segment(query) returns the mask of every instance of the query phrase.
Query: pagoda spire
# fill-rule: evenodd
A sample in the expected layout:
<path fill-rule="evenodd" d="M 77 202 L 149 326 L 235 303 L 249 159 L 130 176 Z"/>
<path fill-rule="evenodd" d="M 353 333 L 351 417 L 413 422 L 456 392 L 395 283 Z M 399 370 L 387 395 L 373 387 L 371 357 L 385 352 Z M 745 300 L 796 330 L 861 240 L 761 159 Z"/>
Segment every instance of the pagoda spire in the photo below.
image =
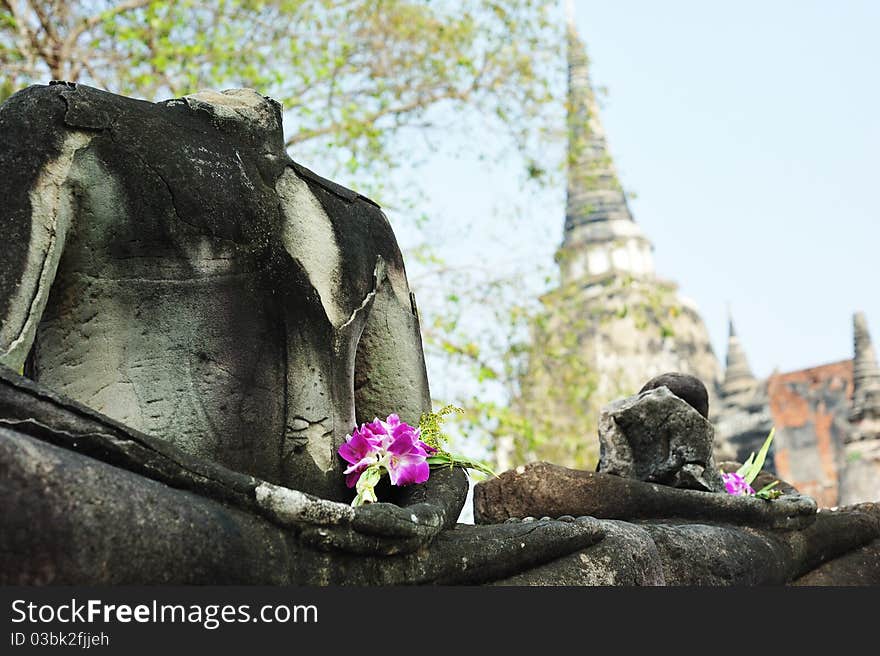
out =
<path fill-rule="evenodd" d="M 633 220 L 609 152 L 604 129 L 600 121 L 599 108 L 589 74 L 589 59 L 584 45 L 577 31 L 570 8 L 567 27 L 568 72 L 568 175 L 566 221 L 566 237 L 576 227 L 585 223 L 615 219 Z"/>
<path fill-rule="evenodd" d="M 654 276 L 653 247 L 634 221 L 607 145 L 605 130 L 601 124 L 596 96 L 590 80 L 589 57 L 575 25 L 572 5 L 567 3 L 568 96 L 567 100 L 568 154 L 567 198 L 564 237 L 558 257 L 564 280 L 591 278 L 613 272 L 637 276 Z"/>
<path fill-rule="evenodd" d="M 880 498 L 880 371 L 864 313 L 859 312 L 854 315 L 853 401 L 850 414 L 851 428 L 844 440 L 844 448 L 842 456 L 843 468 L 839 475 L 839 505 L 848 505 L 864 502 L 872 502 Z"/>
<path fill-rule="evenodd" d="M 741 343 L 737 335 L 732 317 L 729 317 L 729 335 L 725 374 L 721 389 L 723 395 L 728 396 L 752 388 L 757 381 L 750 367 Z"/>
<path fill-rule="evenodd" d="M 857 422 L 863 419 L 880 419 L 880 370 L 864 313 L 859 312 L 854 315 L 853 321 L 854 325 L 853 398 L 851 420 Z"/>

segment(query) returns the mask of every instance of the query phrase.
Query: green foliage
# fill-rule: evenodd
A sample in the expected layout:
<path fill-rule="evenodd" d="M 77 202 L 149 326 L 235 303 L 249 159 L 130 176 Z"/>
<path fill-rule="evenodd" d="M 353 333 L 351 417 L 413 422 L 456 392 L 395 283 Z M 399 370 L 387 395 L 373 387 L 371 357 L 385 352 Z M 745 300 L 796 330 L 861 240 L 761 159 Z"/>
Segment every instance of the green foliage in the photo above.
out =
<path fill-rule="evenodd" d="M 439 451 L 438 453 L 427 458 L 427 462 L 432 467 L 450 467 L 457 466 L 466 469 L 473 469 L 487 476 L 493 477 L 497 474 L 487 465 L 477 460 L 458 455 L 454 455 L 444 451 Z"/>
<path fill-rule="evenodd" d="M 543 302 L 519 292 L 524 286 L 521 280 L 487 282 L 478 287 L 462 285 L 462 296 L 484 312 L 482 324 L 491 326 L 491 330 L 482 330 L 477 343 L 457 338 L 469 335 L 470 323 L 462 324 L 457 312 L 440 318 L 448 341 L 441 346 L 461 371 L 468 371 L 475 386 L 472 394 L 457 401 L 465 408 L 461 423 L 463 432 L 469 436 L 480 436 L 486 449 L 495 453 L 496 468 L 505 469 L 532 460 L 549 460 L 575 467 L 591 468 L 599 454 L 596 433 L 597 399 L 595 395 L 597 378 L 581 338 L 590 332 L 594 319 L 583 312 L 583 305 L 577 302 L 575 289 L 557 290 L 544 297 Z M 438 351 L 434 325 L 426 329 L 428 351 Z M 570 295 L 572 303 L 561 302 Z"/>
<path fill-rule="evenodd" d="M 773 500 L 783 495 L 782 492 L 778 490 L 774 489 L 779 483 L 779 481 L 773 481 L 760 489 L 755 493 L 755 497 L 767 500 Z"/>
<path fill-rule="evenodd" d="M 419 426 L 422 441 L 432 448 L 438 449 L 442 449 L 449 439 L 449 437 L 442 429 L 448 415 L 453 414 L 463 414 L 465 410 L 451 404 L 447 404 L 438 411 L 425 413 L 420 417 Z"/>
<path fill-rule="evenodd" d="M 323 170 L 371 192 L 382 192 L 388 169 L 408 162 L 406 145 L 395 141 L 394 135 L 406 127 L 425 129 L 435 124 L 434 108 L 473 109 L 523 145 L 549 133 L 545 110 L 562 102 L 554 96 L 547 70 L 560 64 L 558 34 L 549 0 L 475 0 L 464 4 L 447 0 L 24 0 L 0 3 L 0 93 L 50 79 L 76 81 L 149 100 L 183 95 L 205 88 L 251 87 L 283 103 L 291 131 L 287 146 L 296 147 L 298 158 L 320 161 Z M 540 148 L 522 161 L 531 178 L 543 178 Z"/>
<path fill-rule="evenodd" d="M 485 464 L 477 460 L 448 452 L 445 446 L 451 437 L 443 431 L 443 425 L 450 414 L 464 414 L 464 409 L 448 404 L 436 412 L 424 413 L 420 419 L 419 425 L 421 440 L 438 451 L 426 459 L 431 467 L 457 466 L 467 469 L 472 469 L 489 476 L 495 476 L 494 471 Z"/>

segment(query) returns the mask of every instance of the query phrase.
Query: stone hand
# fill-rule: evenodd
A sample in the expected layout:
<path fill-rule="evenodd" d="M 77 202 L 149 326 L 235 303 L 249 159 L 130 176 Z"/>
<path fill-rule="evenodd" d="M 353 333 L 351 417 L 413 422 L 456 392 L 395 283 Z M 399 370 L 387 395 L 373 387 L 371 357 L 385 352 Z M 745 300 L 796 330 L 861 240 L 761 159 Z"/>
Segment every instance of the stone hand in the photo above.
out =
<path fill-rule="evenodd" d="M 404 507 L 389 503 L 376 503 L 354 508 L 342 503 L 328 501 L 298 491 L 263 482 L 256 490 L 256 501 L 262 511 L 277 523 L 297 528 L 300 539 L 304 545 L 326 551 L 339 550 L 362 555 L 372 554 L 387 555 L 412 552 L 430 543 L 443 527 L 445 515 L 441 507 L 428 503 L 418 503 Z"/>
<path fill-rule="evenodd" d="M 465 472 L 458 468 L 435 469 L 426 483 L 388 490 L 394 503 L 373 503 L 354 509 L 351 519 L 331 527 L 317 527 L 304 529 L 300 537 L 312 546 L 324 549 L 336 549 L 363 554 L 382 554 L 387 555 L 413 552 L 431 543 L 441 530 L 454 526 L 464 504 L 468 488 Z"/>
<path fill-rule="evenodd" d="M 373 503 L 354 509 L 352 521 L 332 526 L 306 526 L 299 535 L 305 545 L 324 550 L 340 550 L 362 555 L 389 555 L 410 553 L 430 544 L 442 528 L 442 514 L 438 508 L 428 504 L 420 504 L 404 508 L 390 503 Z"/>

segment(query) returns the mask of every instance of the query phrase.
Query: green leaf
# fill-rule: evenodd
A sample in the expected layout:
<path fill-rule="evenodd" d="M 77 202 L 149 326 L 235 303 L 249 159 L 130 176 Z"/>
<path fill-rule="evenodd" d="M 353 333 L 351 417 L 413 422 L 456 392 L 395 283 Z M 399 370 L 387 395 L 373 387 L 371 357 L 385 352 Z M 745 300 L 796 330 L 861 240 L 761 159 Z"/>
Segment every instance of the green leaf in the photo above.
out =
<path fill-rule="evenodd" d="M 762 469 L 771 444 L 775 434 L 775 427 L 774 427 L 763 444 L 757 456 L 751 464 L 750 468 L 742 475 L 745 481 L 750 484 L 753 482 Z"/>
<path fill-rule="evenodd" d="M 744 478 L 745 478 L 745 475 L 751 468 L 755 458 L 755 454 L 753 452 L 749 457 L 741 466 L 736 473 Z"/>
<path fill-rule="evenodd" d="M 468 469 L 472 469 L 493 477 L 498 475 L 487 465 L 479 461 L 441 451 L 428 457 L 427 461 L 429 465 L 436 468 L 457 466 Z"/>
<path fill-rule="evenodd" d="M 770 483 L 761 488 L 760 490 L 756 492 L 756 496 L 761 494 L 770 490 L 779 484 L 778 480 Z"/>

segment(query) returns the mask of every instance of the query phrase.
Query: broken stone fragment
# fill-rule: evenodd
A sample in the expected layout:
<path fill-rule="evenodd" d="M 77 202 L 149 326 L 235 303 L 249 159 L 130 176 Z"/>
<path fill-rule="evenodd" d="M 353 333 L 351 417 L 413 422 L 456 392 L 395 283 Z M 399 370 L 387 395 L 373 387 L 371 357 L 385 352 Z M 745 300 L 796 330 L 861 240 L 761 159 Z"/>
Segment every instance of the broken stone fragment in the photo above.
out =
<path fill-rule="evenodd" d="M 664 386 L 649 390 L 632 397 L 619 400 L 602 409 L 599 420 L 600 458 L 598 471 L 623 477 L 688 489 L 720 492 L 725 488 L 712 454 L 714 429 L 710 422 L 691 406 Z"/>

